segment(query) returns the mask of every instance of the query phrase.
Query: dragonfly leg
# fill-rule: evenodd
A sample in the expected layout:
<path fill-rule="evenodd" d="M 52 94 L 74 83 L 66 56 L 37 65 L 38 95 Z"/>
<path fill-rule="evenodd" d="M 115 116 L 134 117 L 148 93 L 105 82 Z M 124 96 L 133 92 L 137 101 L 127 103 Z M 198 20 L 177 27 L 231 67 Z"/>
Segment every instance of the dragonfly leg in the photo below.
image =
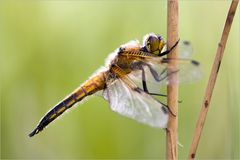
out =
<path fill-rule="evenodd" d="M 144 71 L 143 65 L 145 65 L 149 68 L 151 73 L 155 80 L 159 82 L 165 79 L 172 74 L 173 74 L 179 71 L 180 70 L 174 71 L 168 74 L 163 77 L 162 76 L 167 72 L 167 68 L 164 69 L 160 74 L 160 76 L 158 76 L 158 74 L 150 65 L 146 64 L 143 62 L 141 62 L 141 65 L 139 65 L 142 71 L 142 80 L 143 90 L 147 93 L 151 95 L 159 96 L 163 97 L 167 97 L 167 95 L 165 94 L 154 93 L 150 93 L 147 88 L 146 78 L 145 73 L 145 69 Z M 178 103 L 180 103 L 183 101 L 179 100 L 178 99 Z M 161 79 L 158 77 L 162 77 Z"/>
<path fill-rule="evenodd" d="M 140 66 L 138 62 L 138 64 L 136 63 L 131 66 L 133 70 L 134 69 L 138 69 L 142 70 L 142 77 L 143 91 L 148 94 L 150 95 L 154 95 L 167 97 L 167 95 L 154 93 L 150 93 L 147 88 L 146 79 L 145 72 L 143 66 L 143 64 L 140 64 Z M 173 115 L 174 116 L 176 116 L 167 105 L 161 102 L 156 99 L 158 102 L 168 109 L 169 113 Z M 160 74 L 163 74 L 167 71 L 164 71 Z M 166 75 L 165 79 L 167 77 Z"/>
<path fill-rule="evenodd" d="M 149 93 L 148 88 L 147 90 L 146 78 L 144 69 L 141 65 L 142 75 L 142 80 L 143 90 L 147 93 Z"/>
<path fill-rule="evenodd" d="M 154 93 L 150 93 L 147 88 L 146 78 L 144 69 L 141 65 L 142 75 L 142 80 L 143 90 L 147 93 L 151 95 L 153 95 L 167 97 L 167 95 L 163 94 Z"/>
<path fill-rule="evenodd" d="M 177 115 L 173 113 L 169 106 L 159 101 L 157 102 L 161 103 L 164 107 L 166 107 L 170 114 L 174 116 L 175 118 L 176 116 Z"/>
<path fill-rule="evenodd" d="M 163 56 L 166 55 L 172 51 L 178 44 L 180 39 L 170 48 L 170 49 L 163 52 L 159 54 L 159 56 Z"/>
<path fill-rule="evenodd" d="M 161 96 L 163 97 L 167 97 L 167 95 L 166 94 L 150 93 L 148 90 L 147 86 L 145 73 L 144 66 L 147 66 L 149 69 L 154 79 L 158 82 L 160 81 L 160 79 L 158 73 L 148 64 L 144 62 L 140 61 L 138 62 L 132 63 L 131 68 L 131 69 L 136 70 L 142 70 L 142 80 L 143 90 L 147 93 L 151 95 Z M 164 73 L 166 69 L 164 69 L 164 71 L 160 74 L 163 74 Z"/>
<path fill-rule="evenodd" d="M 179 71 L 180 70 L 176 70 L 176 71 L 171 72 L 167 74 L 167 75 L 160 79 L 160 81 L 165 79 L 172 74 L 173 74 Z M 166 68 L 160 73 L 160 77 L 168 70 Z M 178 103 L 182 103 L 182 100 L 178 100 Z"/>
<path fill-rule="evenodd" d="M 142 78 L 143 90 L 150 95 L 153 95 L 166 97 L 168 96 L 164 94 L 151 93 L 148 91 L 146 81 L 145 72 L 143 67 L 141 67 L 142 73 Z M 174 116 L 176 116 L 171 110 L 168 106 L 160 101 L 157 102 L 161 103 L 164 107 L 168 108 L 168 110 L 170 113 L 171 114 Z M 163 75 L 163 72 L 162 73 Z"/>
<path fill-rule="evenodd" d="M 170 75 L 179 71 L 180 70 L 174 71 L 168 74 L 161 78 L 158 78 L 164 75 L 162 74 L 165 74 L 167 72 L 167 68 L 164 69 L 160 74 L 160 76 L 158 74 L 150 65 L 144 62 L 140 61 L 141 62 L 136 62 L 131 65 L 131 69 L 136 70 L 140 70 L 138 69 L 142 70 L 142 83 L 144 92 L 148 93 L 150 95 L 160 96 L 163 97 L 167 97 L 167 95 L 166 94 L 152 93 L 148 91 L 146 80 L 145 71 L 143 67 L 143 66 L 147 66 L 149 69 L 154 79 L 158 82 L 159 82 L 165 79 Z M 160 102 L 162 105 L 166 106 L 168 106 L 164 104 Z M 178 101 L 178 103 L 180 103 L 183 101 Z"/>
<path fill-rule="evenodd" d="M 177 71 L 173 71 L 169 73 L 168 73 L 163 77 L 159 80 L 161 81 L 165 79 L 169 76 L 175 73 L 179 72 L 179 70 L 175 70 Z M 166 71 L 166 69 L 163 70 L 165 71 L 161 73 L 160 78 L 162 74 L 163 75 Z"/>

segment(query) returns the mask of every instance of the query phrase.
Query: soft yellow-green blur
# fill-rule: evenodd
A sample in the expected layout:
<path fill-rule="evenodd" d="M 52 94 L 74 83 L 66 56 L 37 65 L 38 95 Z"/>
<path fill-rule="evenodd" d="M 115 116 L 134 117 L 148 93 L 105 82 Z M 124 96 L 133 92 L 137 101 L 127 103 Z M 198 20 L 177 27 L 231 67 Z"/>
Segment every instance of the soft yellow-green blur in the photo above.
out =
<path fill-rule="evenodd" d="M 138 39 L 142 42 L 142 38 L 146 33 L 154 32 L 166 37 L 166 14 L 167 10 L 166 1 L 20 1 L 0 1 L 0 39 L 1 89 L 0 95 L 1 115 L 1 158 L 31 159 L 36 158 L 68 158 L 116 158 L 120 159 L 131 158 L 140 159 L 165 158 L 165 131 L 149 127 L 120 116 L 110 110 L 106 101 L 99 97 L 92 97 L 83 104 L 78 104 L 69 112 L 49 126 L 41 133 L 32 138 L 27 137 L 31 130 L 35 127 L 42 116 L 53 106 L 82 83 L 99 67 L 104 64 L 105 57 L 122 44 L 132 39 Z M 182 40 L 190 40 L 195 48 L 193 58 L 201 62 L 204 76 L 200 82 L 192 85 L 183 85 L 180 89 L 180 98 L 183 102 L 179 106 L 179 142 L 185 147 L 179 147 L 179 158 L 186 158 L 188 153 L 208 78 L 218 43 L 222 32 L 230 1 L 180 1 L 180 36 Z M 229 37 L 213 96 L 206 123 L 200 143 L 197 156 L 199 159 L 210 158 L 220 158 L 224 159 L 239 158 L 239 106 L 240 57 L 239 53 L 240 31 L 239 10 L 238 8 Z"/>

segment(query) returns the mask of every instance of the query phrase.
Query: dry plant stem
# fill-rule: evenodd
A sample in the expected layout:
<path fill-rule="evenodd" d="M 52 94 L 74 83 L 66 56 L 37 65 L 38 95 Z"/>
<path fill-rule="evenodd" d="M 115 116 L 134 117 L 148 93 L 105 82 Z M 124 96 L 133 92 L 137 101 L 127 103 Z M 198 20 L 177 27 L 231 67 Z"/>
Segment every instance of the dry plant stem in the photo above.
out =
<path fill-rule="evenodd" d="M 199 117 L 197 122 L 194 136 L 190 150 L 189 155 L 189 159 L 194 159 L 196 155 L 196 152 L 197 148 L 200 138 L 205 121 L 210 102 L 217 76 L 221 63 L 225 47 L 229 33 L 235 12 L 239 1 L 237 0 L 233 0 L 230 7 L 227 18 L 225 24 L 221 39 L 218 45 L 218 49 L 217 50 L 216 55 L 212 69 L 209 79 L 207 87 L 205 92 L 205 96 L 203 101 L 202 106 Z"/>
<path fill-rule="evenodd" d="M 172 84 L 168 86 L 167 91 L 167 101 L 169 108 L 176 116 L 169 114 L 169 119 L 168 126 L 166 134 L 166 158 L 169 159 L 173 160 L 178 159 L 178 151 L 177 147 L 178 137 L 178 87 L 177 83 L 172 83 Z M 167 3 L 168 8 L 167 15 L 167 39 L 168 49 L 176 43 L 179 39 L 179 34 L 178 23 L 179 19 L 178 14 L 179 14 L 178 9 L 178 0 L 168 0 L 168 5 Z M 177 58 L 178 49 L 178 45 L 168 56 L 170 58 Z M 174 81 L 176 82 L 178 78 L 178 74 L 171 74 L 173 75 L 169 77 L 169 82 Z M 175 62 L 171 62 L 177 67 L 177 65 L 176 60 Z M 169 70 L 168 68 L 168 72 L 171 72 L 170 68 Z"/>

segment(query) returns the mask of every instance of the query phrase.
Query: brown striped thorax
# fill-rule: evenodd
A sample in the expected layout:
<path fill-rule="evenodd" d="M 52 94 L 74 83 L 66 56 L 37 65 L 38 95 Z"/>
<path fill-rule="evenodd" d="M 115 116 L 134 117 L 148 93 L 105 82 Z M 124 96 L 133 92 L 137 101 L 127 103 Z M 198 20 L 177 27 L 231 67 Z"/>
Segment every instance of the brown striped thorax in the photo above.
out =
<path fill-rule="evenodd" d="M 142 46 L 137 40 L 129 42 L 121 46 L 114 52 L 110 54 L 106 61 L 105 66 L 100 69 L 83 83 L 75 90 L 56 105 L 49 111 L 45 115 L 40 121 L 37 126 L 29 135 L 31 137 L 43 130 L 46 126 L 78 102 L 79 102 L 86 97 L 94 94 L 100 91 L 103 98 L 108 101 L 111 109 L 115 112 L 144 124 L 154 127 L 161 128 L 166 128 L 168 119 L 168 114 L 172 112 L 169 111 L 167 106 L 152 96 L 161 96 L 166 97 L 165 94 L 160 93 L 160 87 L 162 87 L 170 84 L 167 77 L 178 72 L 183 70 L 184 75 L 179 74 L 179 82 L 183 81 L 196 79 L 198 76 L 198 72 L 196 72 L 199 64 L 195 61 L 188 58 L 172 59 L 165 58 L 164 56 L 169 53 L 178 45 L 178 40 L 169 50 L 165 50 L 165 43 L 162 37 L 151 32 L 144 37 Z M 171 72 L 167 72 L 167 68 L 171 68 L 171 61 L 178 61 L 180 68 L 174 68 Z M 185 43 L 184 54 L 187 55 L 190 47 L 189 43 Z M 185 72 L 186 67 L 182 67 L 187 65 L 191 68 Z M 184 80 L 180 80 L 182 76 Z"/>

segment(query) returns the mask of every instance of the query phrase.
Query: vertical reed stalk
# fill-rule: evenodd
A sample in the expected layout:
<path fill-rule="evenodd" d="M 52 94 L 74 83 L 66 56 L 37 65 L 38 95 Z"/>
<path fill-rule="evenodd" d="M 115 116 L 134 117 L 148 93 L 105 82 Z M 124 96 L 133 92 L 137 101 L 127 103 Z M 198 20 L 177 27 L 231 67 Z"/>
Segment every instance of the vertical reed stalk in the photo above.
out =
<path fill-rule="evenodd" d="M 169 118 L 168 126 L 166 134 L 166 158 L 169 160 L 169 159 L 173 160 L 178 159 L 178 148 L 177 144 L 178 140 L 178 85 L 177 83 L 173 83 L 167 87 L 167 96 L 168 94 L 167 101 L 168 105 L 170 109 L 176 116 L 171 115 L 170 113 Z M 168 49 L 174 45 L 179 39 L 179 29 L 178 25 L 179 17 L 178 4 L 179 6 L 178 0 L 168 0 L 167 5 L 168 9 L 167 10 L 167 43 Z M 177 58 L 178 52 L 178 46 L 176 46 L 176 47 L 169 55 L 168 53 L 168 58 Z M 169 76 L 169 82 L 174 81 L 176 82 L 178 78 L 178 74 L 171 74 L 173 75 Z M 173 65 L 177 66 L 176 60 Z M 170 68 L 169 70 L 168 68 L 168 72 L 171 72 Z"/>
<path fill-rule="evenodd" d="M 196 126 L 195 132 L 192 143 L 190 149 L 189 155 L 189 159 L 193 159 L 195 158 L 197 149 L 201 135 L 206 118 L 209 107 L 210 102 L 214 87 L 218 73 L 219 69 L 220 69 L 221 61 L 222 60 L 225 47 L 231 27 L 232 23 L 235 13 L 239 0 L 232 0 L 232 1 L 227 17 L 222 35 L 220 42 L 219 41 L 218 46 L 214 62 L 212 68 L 207 87 L 205 92 L 205 96 L 203 102 L 202 101 L 202 106 L 198 120 Z"/>

